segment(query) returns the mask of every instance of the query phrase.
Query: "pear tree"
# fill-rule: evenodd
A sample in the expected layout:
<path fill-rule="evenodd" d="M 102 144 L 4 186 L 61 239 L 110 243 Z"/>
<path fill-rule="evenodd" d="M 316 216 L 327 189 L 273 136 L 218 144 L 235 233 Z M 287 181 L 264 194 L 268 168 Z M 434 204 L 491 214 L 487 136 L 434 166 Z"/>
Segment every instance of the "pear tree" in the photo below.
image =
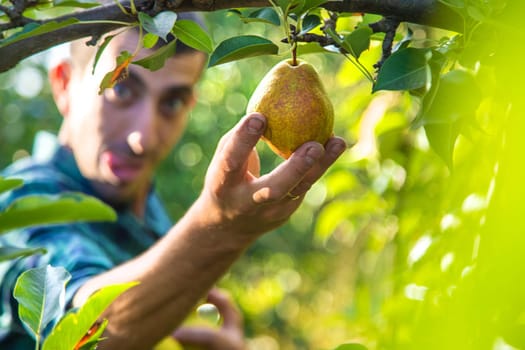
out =
<path fill-rule="evenodd" d="M 105 3 L 89 0 L 0 0 L 0 72 L 10 71 L 22 60 L 56 45 L 81 38 L 102 50 L 111 38 L 104 34 L 120 28 L 139 27 L 145 47 L 171 33 L 179 40 L 209 54 L 210 69 L 234 62 L 284 56 L 296 59 L 312 53 L 330 55 L 348 63 L 363 77 L 370 95 L 379 96 L 386 91 L 397 91 L 417 106 L 408 123 L 399 123 L 394 112 L 384 123 L 396 132 L 380 134 L 388 141 L 403 143 L 387 137 L 408 137 L 421 148 L 427 147 L 439 158 L 447 180 L 440 188 L 436 176 L 418 162 L 405 161 L 418 157 L 418 149 L 405 147 L 403 156 L 391 155 L 380 173 L 370 185 L 367 200 L 357 202 L 347 189 L 358 186 L 351 159 L 345 159 L 327 176 L 328 198 L 317 217 L 316 233 L 325 240 L 345 229 L 373 234 L 379 227 L 363 219 L 377 214 L 386 227 L 390 220 L 372 199 L 385 194 L 388 181 L 400 184 L 388 212 L 395 218 L 394 233 L 385 229 L 371 244 L 382 245 L 382 257 L 395 256 L 372 272 L 390 269 L 388 294 L 380 319 L 369 319 L 378 329 L 388 323 L 387 331 L 374 333 L 376 337 L 341 344 L 338 349 L 511 349 L 525 349 L 524 304 L 525 287 L 520 278 L 525 247 L 525 225 L 522 201 L 525 196 L 523 153 L 525 146 L 525 105 L 521 85 L 525 79 L 520 60 L 525 55 L 523 15 L 525 6 L 521 0 L 327 0 L 140 0 Z M 217 42 L 213 41 L 214 22 L 206 29 L 176 18 L 177 14 L 186 11 L 212 12 L 239 19 L 247 29 L 252 25 L 265 25 L 276 32 L 274 39 L 253 35 L 247 30 Z M 139 64 L 151 70 L 162 66 L 166 56 L 161 52 L 139 61 L 124 52 L 117 58 L 116 69 L 124 69 L 131 64 Z M 43 320 L 33 317 L 39 311 L 25 308 L 27 296 L 17 292 L 27 325 L 40 337 Z M 59 286 L 39 286 L 41 291 L 59 293 L 68 276 L 63 271 L 46 269 L 40 273 L 59 274 Z M 380 54 L 372 65 L 364 58 L 372 47 L 379 48 Z M 397 163 L 403 163 L 406 178 L 399 180 Z M 9 256 L 23 256 L 41 251 L 20 250 Z M 89 329 L 87 324 L 75 337 L 76 344 Z M 99 88 L 111 87 L 112 71 Z M 348 266 L 349 270 L 370 261 L 364 258 Z M 350 103 L 354 96 L 350 94 L 340 103 Z M 437 197 L 436 188 L 446 193 Z M 34 283 L 29 278 L 19 284 Z M 435 203 L 426 198 L 440 198 Z M 339 124 L 340 129 L 353 127 Z M 466 192 L 474 187 L 478 192 Z M 4 183 L 8 187 L 18 184 Z"/>

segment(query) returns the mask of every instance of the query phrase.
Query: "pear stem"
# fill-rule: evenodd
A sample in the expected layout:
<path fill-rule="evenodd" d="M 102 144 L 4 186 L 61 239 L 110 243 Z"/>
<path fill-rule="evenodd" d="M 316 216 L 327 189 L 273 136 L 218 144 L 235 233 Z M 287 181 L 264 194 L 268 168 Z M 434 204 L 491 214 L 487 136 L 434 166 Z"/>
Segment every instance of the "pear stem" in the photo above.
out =
<path fill-rule="evenodd" d="M 292 66 L 297 66 L 297 44 L 295 41 L 292 46 Z"/>

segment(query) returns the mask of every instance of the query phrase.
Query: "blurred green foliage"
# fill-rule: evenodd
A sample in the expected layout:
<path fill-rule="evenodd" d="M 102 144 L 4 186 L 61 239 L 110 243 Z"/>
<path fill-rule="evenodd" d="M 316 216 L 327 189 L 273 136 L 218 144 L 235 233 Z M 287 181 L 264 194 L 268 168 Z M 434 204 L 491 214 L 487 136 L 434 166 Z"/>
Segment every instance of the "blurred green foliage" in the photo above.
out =
<path fill-rule="evenodd" d="M 509 58 L 525 54 L 519 44 L 524 31 L 506 28 L 505 40 L 491 41 L 480 51 L 473 44 L 470 56 L 487 52 L 496 45 L 499 55 L 487 55 L 476 67 L 476 77 L 482 96 L 471 129 L 457 139 L 451 170 L 431 148 L 423 128 L 411 128 L 410 123 L 416 118 L 420 100 L 402 92 L 372 92 L 372 86 L 350 62 L 332 54 L 311 54 L 303 57 L 318 69 L 335 107 L 335 133 L 345 138 L 353 146 L 310 191 L 301 207 L 286 225 L 263 237 L 237 262 L 219 284 L 231 292 L 244 314 L 247 335 L 252 349 L 331 349 L 345 342 L 362 343 L 370 349 L 482 349 L 505 350 L 525 348 L 523 284 L 519 277 L 524 263 L 520 253 L 524 247 L 522 198 L 524 194 L 522 158 L 524 122 L 519 117 L 524 110 L 518 84 L 523 75 L 520 69 L 506 63 Z M 199 87 L 200 100 L 192 114 L 186 135 L 164 163 L 158 175 L 157 185 L 174 219 L 178 219 L 199 194 L 206 169 L 219 138 L 242 117 L 251 92 L 268 69 L 284 57 L 271 56 L 230 63 L 208 69 Z M 42 129 L 56 130 L 60 119 L 51 102 L 47 85 L 27 98 L 19 84 L 27 70 L 45 80 L 44 68 L 30 61 L 0 76 L 1 167 L 29 151 L 33 132 Z M 254 34 L 278 40 L 281 33 L 261 24 L 243 24 L 238 17 L 217 11 L 207 15 L 215 44 L 233 35 Z M 414 25 L 414 40 L 422 46 L 449 33 Z M 371 72 L 380 55 L 380 42 L 372 42 L 372 48 L 362 54 L 361 61 Z M 281 161 L 262 143 L 258 145 L 264 173 Z M 469 91 L 462 91 L 448 103 L 459 107 Z M 518 0 L 508 12 L 508 16 L 516 16 L 524 8 Z M 519 23 L 520 19 L 503 17 L 500 23 Z M 353 18 L 347 18 L 342 25 L 353 26 Z"/>
<path fill-rule="evenodd" d="M 9 72 L 0 74 L 0 143 L 1 147 L 0 158 L 0 168 L 3 168 L 14 160 L 25 156 L 31 152 L 32 146 L 32 139 L 37 131 L 44 130 L 55 132 L 60 124 L 61 118 L 51 98 L 50 88 L 47 82 L 47 73 L 45 68 L 42 64 L 42 56 L 29 59 Z"/>

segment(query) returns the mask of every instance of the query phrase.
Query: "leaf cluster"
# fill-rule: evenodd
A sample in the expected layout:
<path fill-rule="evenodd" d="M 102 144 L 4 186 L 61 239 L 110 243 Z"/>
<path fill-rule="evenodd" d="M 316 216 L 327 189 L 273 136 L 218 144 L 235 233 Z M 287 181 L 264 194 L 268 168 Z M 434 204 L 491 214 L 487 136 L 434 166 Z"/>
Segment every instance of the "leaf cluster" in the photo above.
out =
<path fill-rule="evenodd" d="M 14 296 L 19 305 L 19 317 L 26 327 L 30 330 L 36 341 L 36 349 L 49 350 L 94 350 L 102 339 L 102 334 L 107 325 L 107 320 L 99 321 L 103 311 L 121 294 L 128 289 L 136 285 L 136 283 L 128 283 L 109 286 L 103 288 L 91 295 L 80 309 L 70 311 L 64 315 L 65 305 L 65 287 L 71 276 L 63 267 L 53 267 L 49 265 L 44 267 L 30 269 L 21 274 L 17 280 L 14 291 Z M 52 328 L 48 336 L 42 341 L 46 327 L 56 318 L 61 318 Z"/>
<path fill-rule="evenodd" d="M 15 200 L 6 208 L 0 212 L 0 235 L 7 233 L 13 230 L 31 226 L 57 224 L 69 222 L 90 221 L 112 221 L 116 219 L 116 215 L 113 209 L 96 198 L 80 193 L 75 193 L 71 192 L 58 195 L 34 195 L 21 197 Z M 2 245 L 0 248 L 0 261 L 12 259 L 18 257 L 45 252 L 44 248 L 27 248 Z M 0 196 L 23 186 L 23 180 L 15 178 L 4 178 L 0 177 Z"/>
<path fill-rule="evenodd" d="M 48 266 L 30 269 L 21 274 L 17 280 L 13 294 L 19 305 L 19 318 L 34 337 L 37 349 L 48 350 L 90 350 L 95 349 L 108 322 L 98 322 L 102 313 L 118 295 L 136 284 L 131 283 L 107 287 L 92 295 L 80 309 L 71 311 L 64 315 L 65 309 L 65 287 L 71 276 L 64 268 Z M 114 210 L 99 200 L 81 193 L 66 193 L 55 196 L 47 195 L 26 196 L 15 200 L 6 208 L 0 212 L 0 234 L 26 227 L 83 221 L 112 221 L 117 218 Z M 0 245 L 0 262 L 47 252 L 44 248 L 29 248 Z M 23 186 L 23 180 L 15 178 L 0 178 L 0 195 L 6 195 Z M 43 340 L 49 326 L 52 326 L 49 335 Z M 51 323 L 56 319 L 61 319 L 56 325 Z"/>
<path fill-rule="evenodd" d="M 308 243 L 299 266 L 281 257 L 275 261 L 284 277 L 294 276 L 290 270 L 303 271 L 301 290 L 309 289 L 309 274 L 324 273 L 313 284 L 315 290 L 333 274 L 342 279 L 346 291 L 354 286 L 347 282 L 349 265 L 361 271 L 355 294 L 349 297 L 347 293 L 332 299 L 328 297 L 330 290 L 323 289 L 325 304 L 340 308 L 339 318 L 346 318 L 350 334 L 374 324 L 384 342 L 408 349 L 408 337 L 432 350 L 440 345 L 425 343 L 426 339 L 441 340 L 444 348 L 451 344 L 438 337 L 444 327 L 454 335 L 453 326 L 462 331 L 478 323 L 480 319 L 463 317 L 462 312 L 471 308 L 485 311 L 491 299 L 469 301 L 468 295 L 458 299 L 467 303 L 447 304 L 457 284 L 466 283 L 479 237 L 479 223 L 484 219 L 482 210 L 464 209 L 483 194 L 484 184 L 490 182 L 490 162 L 482 159 L 477 163 L 464 155 L 468 148 L 458 135 L 469 136 L 469 129 L 475 128 L 486 91 L 478 63 L 490 49 L 490 45 L 477 46 L 477 35 L 487 33 L 486 26 L 498 4 L 488 1 L 446 1 L 447 5 L 459 9 L 468 27 L 464 35 L 447 35 L 440 41 L 420 43 L 409 32 L 398 41 L 393 53 L 373 79 L 372 96 L 362 97 L 353 86 L 346 98 L 344 114 L 352 107 L 360 115 L 368 101 L 385 90 L 407 92 L 404 96 L 420 103 L 418 112 L 410 122 L 412 129 L 409 135 L 405 132 L 408 109 L 390 109 L 375 130 L 381 157 L 376 164 L 357 164 L 347 161 L 327 174 L 325 187 L 312 191 L 317 195 L 326 195 L 327 201 L 321 207 L 315 229 L 318 240 L 328 244 L 325 253 L 334 254 L 333 241 L 347 249 L 339 264 L 326 266 L 326 259 L 317 258 Z M 366 25 L 324 33 L 319 28 L 327 14 L 312 10 L 302 17 L 292 11 L 302 6 L 282 1 L 276 3 L 280 9 L 236 10 L 232 12 L 246 23 L 264 23 L 274 27 L 283 25 L 278 12 L 288 11 L 288 22 L 298 27 L 297 36 L 315 33 L 331 39 L 336 45 L 324 47 L 316 44 L 315 52 L 333 52 L 364 61 L 370 46 L 377 43 L 377 36 L 370 33 Z M 261 277 L 270 267 L 270 259 L 238 285 L 243 287 L 261 282 L 259 291 L 255 287 L 241 294 L 242 305 L 267 327 L 269 315 L 254 312 L 248 307 L 258 302 L 280 307 L 272 328 L 283 327 L 283 313 L 293 320 L 294 303 L 289 301 L 298 291 L 285 294 L 280 305 L 273 300 L 279 297 L 268 293 L 293 280 L 272 282 Z M 212 66 L 262 54 L 279 54 L 279 46 L 260 35 L 237 40 L 233 38 L 224 48 L 208 51 L 218 58 Z M 456 157 L 456 177 L 447 186 L 441 165 L 416 142 L 423 131 L 431 147 L 451 168 Z M 279 246 L 285 253 L 304 242 L 305 237 L 285 238 L 275 235 L 266 248 L 274 254 Z M 468 154 L 490 159 L 497 150 L 474 141 Z M 314 305 L 321 296 L 314 298 L 309 294 L 305 299 L 315 316 L 305 317 L 301 312 L 295 322 L 321 318 L 323 313 L 315 313 Z M 145 28 L 144 47 L 152 47 L 155 40 L 161 40 L 165 30 L 152 34 Z M 363 237 L 368 240 L 358 261 L 351 253 L 358 248 Z M 357 128 L 350 117 L 342 116 L 345 122 L 340 131 Z M 206 119 L 205 127 L 220 127 L 225 123 Z M 305 210 L 293 223 L 314 215 Z M 361 349 L 358 344 L 344 344 L 341 349 Z M 212 87 L 221 92 L 224 87 L 218 78 Z M 388 297 L 377 317 L 379 300 Z M 365 292 L 383 286 L 376 294 L 365 296 Z M 153 67 L 163 65 L 163 60 L 151 59 Z M 150 26 L 148 17 L 141 15 L 144 28 Z M 460 348 L 467 336 L 454 338 Z M 351 307 L 344 306 L 338 298 L 353 302 Z M 310 43 L 298 42 L 298 47 L 311 48 Z M 476 174 L 472 178 L 462 177 L 460 172 Z M 213 74 L 221 77 L 222 70 L 214 70 Z M 5 189 L 17 183 L 9 180 Z M 351 76 L 341 74 L 343 82 Z M 404 181 L 399 191 L 399 177 Z M 489 5 L 493 6 L 488 13 L 484 9 Z M 160 23 L 149 29 L 155 32 Z M 429 314 L 436 319 L 423 319 Z M 475 11 L 479 7 L 484 17 Z M 496 262 L 505 258 L 496 256 Z M 476 51 L 480 47 L 487 51 Z M 507 316 L 496 314 L 503 319 Z"/>

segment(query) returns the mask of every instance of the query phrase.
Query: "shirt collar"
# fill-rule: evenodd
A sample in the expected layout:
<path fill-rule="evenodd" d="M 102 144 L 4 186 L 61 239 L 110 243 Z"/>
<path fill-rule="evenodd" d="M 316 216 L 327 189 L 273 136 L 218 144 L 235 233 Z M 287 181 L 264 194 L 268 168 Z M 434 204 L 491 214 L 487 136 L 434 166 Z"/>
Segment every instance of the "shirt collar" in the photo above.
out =
<path fill-rule="evenodd" d="M 96 193 L 88 180 L 81 173 L 77 165 L 73 154 L 70 149 L 60 144 L 55 134 L 53 134 L 46 131 L 37 132 L 33 146 L 32 155 L 33 159 L 37 162 L 44 163 L 50 163 L 62 173 L 66 175 L 74 189 L 93 196 L 97 197 Z"/>
<path fill-rule="evenodd" d="M 40 131 L 36 134 L 32 152 L 34 159 L 38 162 L 50 162 L 63 173 L 74 182 L 77 190 L 93 196 L 98 197 L 95 192 L 90 183 L 82 174 L 77 165 L 73 154 L 70 149 L 60 144 L 56 136 L 46 131 Z M 116 209 L 120 221 L 121 219 L 136 221 L 136 223 L 148 228 L 159 236 L 164 235 L 172 224 L 152 184 L 152 189 L 151 189 L 146 200 L 145 216 L 143 220 L 139 219 L 128 209 Z"/>

